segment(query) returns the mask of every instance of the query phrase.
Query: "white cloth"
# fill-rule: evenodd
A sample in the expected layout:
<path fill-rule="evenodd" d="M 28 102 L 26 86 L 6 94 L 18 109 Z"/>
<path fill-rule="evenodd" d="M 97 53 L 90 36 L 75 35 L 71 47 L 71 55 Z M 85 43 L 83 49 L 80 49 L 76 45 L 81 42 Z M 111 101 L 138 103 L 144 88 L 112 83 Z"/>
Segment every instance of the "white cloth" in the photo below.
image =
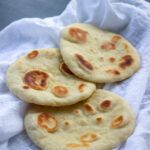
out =
<path fill-rule="evenodd" d="M 67 25 L 76 22 L 81 22 L 90 23 L 102 28 L 117 32 L 121 34 L 129 40 L 138 50 L 141 56 L 142 62 L 141 68 L 138 72 L 128 79 L 119 83 L 106 85 L 105 88 L 118 94 L 124 97 L 129 103 L 131 105 L 137 116 L 137 125 L 134 133 L 126 142 L 117 149 L 122 150 L 149 150 L 150 144 L 150 98 L 150 77 L 149 79 L 150 71 L 150 4 L 142 0 L 113 0 L 110 2 L 107 0 L 72 0 L 68 5 L 64 12 L 60 16 L 43 19 L 36 18 L 28 19 L 22 19 L 11 24 L 2 31 L 0 33 L 0 150 L 38 150 L 38 148 L 32 143 L 23 130 L 23 117 L 27 104 L 19 100 L 9 92 L 5 82 L 5 74 L 9 65 L 21 55 L 33 49 L 52 47 L 59 47 L 59 34 L 61 29 Z"/>

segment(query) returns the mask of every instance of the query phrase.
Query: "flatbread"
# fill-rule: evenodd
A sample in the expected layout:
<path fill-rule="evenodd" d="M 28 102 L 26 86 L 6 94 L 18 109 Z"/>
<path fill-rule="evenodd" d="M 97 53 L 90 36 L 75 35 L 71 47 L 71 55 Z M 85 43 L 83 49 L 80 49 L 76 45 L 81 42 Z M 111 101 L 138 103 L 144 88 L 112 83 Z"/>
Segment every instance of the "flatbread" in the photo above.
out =
<path fill-rule="evenodd" d="M 125 100 L 119 96 L 113 93 L 109 92 L 105 90 L 97 90 L 87 101 L 83 101 L 79 103 L 69 106 L 57 108 L 51 107 L 43 107 L 32 105 L 29 109 L 25 117 L 25 126 L 27 133 L 34 143 L 38 146 L 43 150 L 110 150 L 120 144 L 128 138 L 132 133 L 134 129 L 135 125 L 135 118 L 133 113 L 130 107 Z"/>
<path fill-rule="evenodd" d="M 102 30 L 92 25 L 79 23 L 77 24 L 73 24 L 67 27 L 61 32 L 60 47 L 62 56 L 64 61 L 75 75 L 86 80 L 98 83 L 107 83 L 111 82 L 120 81 L 129 77 L 133 74 L 138 70 L 140 65 L 140 61 L 139 56 L 135 48 L 126 40 L 121 36 L 117 34 Z"/>
<path fill-rule="evenodd" d="M 43 50 L 35 50 L 24 56 L 23 56 L 10 66 L 7 72 L 7 84 L 11 92 L 20 99 L 30 103 L 33 103 L 42 105 L 59 106 L 70 105 L 86 99 L 87 98 L 94 92 L 95 88 L 95 84 L 88 82 L 82 80 L 74 76 L 73 74 L 68 68 L 62 60 L 59 49 L 45 49 Z"/>

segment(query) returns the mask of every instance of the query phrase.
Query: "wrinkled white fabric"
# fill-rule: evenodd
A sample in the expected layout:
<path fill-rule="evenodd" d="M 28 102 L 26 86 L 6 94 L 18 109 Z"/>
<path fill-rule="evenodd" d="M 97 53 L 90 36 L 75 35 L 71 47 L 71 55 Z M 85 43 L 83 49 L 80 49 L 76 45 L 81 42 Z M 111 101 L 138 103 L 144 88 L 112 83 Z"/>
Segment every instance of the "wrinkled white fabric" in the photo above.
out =
<path fill-rule="evenodd" d="M 22 19 L 11 24 L 0 32 L 0 112 L 0 150 L 39 150 L 30 140 L 24 131 L 23 122 L 23 118 L 27 104 L 19 100 L 9 92 L 5 82 L 5 74 L 9 65 L 21 55 L 33 49 L 53 47 L 59 47 L 59 36 L 60 30 L 69 24 L 76 22 L 84 22 L 93 24 L 101 28 L 116 32 L 121 34 L 129 40 L 138 50 L 141 56 L 142 62 L 140 70 L 130 78 L 124 81 L 114 84 L 109 84 L 105 86 L 105 88 L 118 94 L 124 97 L 129 103 L 131 105 L 137 116 L 137 125 L 134 133 L 125 143 L 116 149 L 123 150 L 149 150 L 150 145 L 149 141 L 150 141 L 150 93 L 150 44 L 150 4 L 142 0 L 111 0 L 111 3 L 107 0 L 71 0 L 64 12 L 59 16 L 42 19 L 37 18 L 27 19 Z"/>

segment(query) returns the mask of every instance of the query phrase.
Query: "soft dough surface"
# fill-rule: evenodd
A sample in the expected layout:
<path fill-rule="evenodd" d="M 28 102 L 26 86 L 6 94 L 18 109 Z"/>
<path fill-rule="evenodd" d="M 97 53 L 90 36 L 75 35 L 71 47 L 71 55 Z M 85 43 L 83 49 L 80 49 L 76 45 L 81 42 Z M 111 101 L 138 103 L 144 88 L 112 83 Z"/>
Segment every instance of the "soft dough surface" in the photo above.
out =
<path fill-rule="evenodd" d="M 110 150 L 120 144 L 124 141 L 130 136 L 134 129 L 135 125 L 135 118 L 133 113 L 130 107 L 125 100 L 121 97 L 113 93 L 109 92 L 105 90 L 96 90 L 92 96 L 87 100 L 74 105 L 57 108 L 49 107 L 44 107 L 32 105 L 29 109 L 25 117 L 25 127 L 28 134 L 35 144 L 39 146 L 43 150 Z"/>
<path fill-rule="evenodd" d="M 95 88 L 95 84 L 84 81 L 74 76 L 72 73 L 63 62 L 60 53 L 58 49 L 47 49 L 45 50 L 35 50 L 24 56 L 23 56 L 10 66 L 7 72 L 7 84 L 10 90 L 14 95 L 27 102 L 43 105 L 57 106 L 61 106 L 73 104 L 82 100 L 84 100 L 90 96 L 94 91 L 96 87 Z"/>
<path fill-rule="evenodd" d="M 92 25 L 79 23 L 77 24 L 73 24 L 69 26 L 62 30 L 60 43 L 60 47 L 63 58 L 65 62 L 73 73 L 77 75 L 77 76 L 86 80 L 98 83 L 107 83 L 111 82 L 120 81 L 129 77 L 137 71 L 140 65 L 140 60 L 136 50 L 130 43 L 121 36 L 117 34 L 102 30 Z"/>

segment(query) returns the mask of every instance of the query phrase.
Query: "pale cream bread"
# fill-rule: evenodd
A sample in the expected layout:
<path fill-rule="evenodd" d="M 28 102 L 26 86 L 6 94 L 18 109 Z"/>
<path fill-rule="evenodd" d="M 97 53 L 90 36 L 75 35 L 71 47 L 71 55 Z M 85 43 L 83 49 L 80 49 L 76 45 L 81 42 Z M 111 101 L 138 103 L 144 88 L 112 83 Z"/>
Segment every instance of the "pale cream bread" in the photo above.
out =
<path fill-rule="evenodd" d="M 121 97 L 111 92 L 104 90 L 96 90 L 90 98 L 86 100 L 73 105 L 58 108 L 50 107 L 46 107 L 31 105 L 29 108 L 27 113 L 25 117 L 25 126 L 27 133 L 34 143 L 38 146 L 43 150 L 111 150 L 119 145 L 127 139 L 132 133 L 135 127 L 135 117 L 133 112 L 128 103 Z"/>
<path fill-rule="evenodd" d="M 63 29 L 61 33 L 60 40 L 60 47 L 62 56 L 64 61 L 72 72 L 79 77 L 84 79 L 90 81 L 98 83 L 106 83 L 120 81 L 125 79 L 129 77 L 135 73 L 139 69 L 140 65 L 140 60 L 139 55 L 136 49 L 132 45 L 132 44 L 120 35 L 108 31 L 102 30 L 90 24 L 77 23 L 68 26 Z"/>
<path fill-rule="evenodd" d="M 88 82 L 85 81 L 76 77 L 69 69 L 65 63 L 63 62 L 62 58 L 58 49 L 45 49 L 41 50 L 35 50 L 30 52 L 24 56 L 20 57 L 17 61 L 10 65 L 10 66 L 7 71 L 7 77 L 6 75 L 7 83 L 8 87 L 13 94 L 22 100 L 27 101 L 25 102 L 33 103 L 41 105 L 58 106 L 70 105 L 86 99 L 87 98 L 94 92 L 95 88 L 95 84 Z"/>

